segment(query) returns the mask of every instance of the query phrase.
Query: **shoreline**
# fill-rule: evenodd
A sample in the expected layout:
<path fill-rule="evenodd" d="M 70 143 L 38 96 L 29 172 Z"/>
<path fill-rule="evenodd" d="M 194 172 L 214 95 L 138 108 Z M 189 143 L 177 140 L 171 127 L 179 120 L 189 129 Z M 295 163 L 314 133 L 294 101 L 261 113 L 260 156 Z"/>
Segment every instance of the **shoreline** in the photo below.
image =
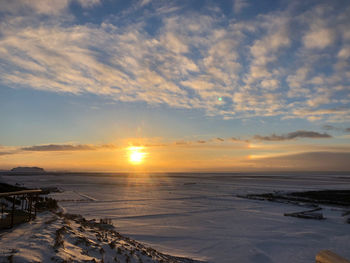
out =
<path fill-rule="evenodd" d="M 87 220 L 80 215 L 66 214 L 59 212 L 46 211 L 37 215 L 37 218 L 33 221 L 21 224 L 10 230 L 1 233 L 0 238 L 0 262 L 97 262 L 115 262 L 124 263 L 158 262 L 181 263 L 203 263 L 205 262 L 196 260 L 174 256 L 162 253 L 137 241 L 122 235 L 116 231 L 114 226 L 103 220 L 97 222 L 94 220 Z"/>
<path fill-rule="evenodd" d="M 32 188 L 43 186 L 48 187 L 55 185 L 63 193 L 53 193 L 49 195 L 57 200 L 66 202 L 59 203 L 67 213 L 81 214 L 88 220 L 95 218 L 111 218 L 118 231 L 155 249 L 171 255 L 175 255 L 212 262 L 230 263 L 233 258 L 240 262 L 259 262 L 265 260 L 280 262 L 297 254 L 301 262 L 310 262 L 321 249 L 329 249 L 338 254 L 349 258 L 348 245 L 349 236 L 344 234 L 348 232 L 349 224 L 344 224 L 346 217 L 342 216 L 344 209 L 325 206 L 318 213 L 323 213 L 325 220 L 308 220 L 286 215 L 297 213 L 303 215 L 311 209 L 290 203 L 261 201 L 238 197 L 237 195 L 315 191 L 327 189 L 342 190 L 348 189 L 349 179 L 336 179 L 332 176 L 319 178 L 297 177 L 292 180 L 288 178 L 254 180 L 250 178 L 238 179 L 220 177 L 215 180 L 207 177 L 187 178 L 141 178 L 136 176 L 128 178 L 85 177 L 81 176 L 77 177 L 66 175 L 62 177 L 40 175 L 31 177 L 3 177 L 3 181 L 13 184 L 17 183 Z M 83 194 L 98 200 L 93 201 L 79 194 Z"/>
<path fill-rule="evenodd" d="M 99 262 L 104 263 L 108 262 L 131 263 L 153 262 L 186 263 L 204 263 L 204 261 L 197 260 L 185 257 L 175 256 L 160 252 L 153 248 L 119 233 L 112 223 L 110 219 L 88 220 L 79 214 L 74 214 L 64 213 L 65 209 L 58 205 L 57 209 L 50 211 L 41 211 L 34 220 L 16 225 L 11 229 L 4 229 L 0 231 L 0 262 L 91 262 Z M 7 184 L 11 189 L 18 187 Z"/>

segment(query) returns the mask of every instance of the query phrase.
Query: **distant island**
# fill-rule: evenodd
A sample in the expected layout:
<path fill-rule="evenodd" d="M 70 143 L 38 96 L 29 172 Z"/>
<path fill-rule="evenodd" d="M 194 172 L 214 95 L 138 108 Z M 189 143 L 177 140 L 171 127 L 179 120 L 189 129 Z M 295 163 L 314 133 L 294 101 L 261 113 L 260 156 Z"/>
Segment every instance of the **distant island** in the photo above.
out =
<path fill-rule="evenodd" d="M 18 167 L 11 169 L 10 172 L 15 173 L 46 173 L 46 172 L 43 168 L 37 167 Z"/>

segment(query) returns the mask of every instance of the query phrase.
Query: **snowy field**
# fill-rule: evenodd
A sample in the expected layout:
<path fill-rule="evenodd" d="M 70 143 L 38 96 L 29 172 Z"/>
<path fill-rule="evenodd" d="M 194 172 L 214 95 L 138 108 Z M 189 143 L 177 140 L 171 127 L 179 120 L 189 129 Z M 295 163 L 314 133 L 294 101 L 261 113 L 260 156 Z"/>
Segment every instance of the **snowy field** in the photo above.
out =
<path fill-rule="evenodd" d="M 293 205 L 238 198 L 237 194 L 260 193 L 275 191 L 296 191 L 326 189 L 350 189 L 350 175 L 320 175 L 314 174 L 280 175 L 240 175 L 218 174 L 195 174 L 94 176 L 74 175 L 13 176 L 1 176 L 0 181 L 7 183 L 19 183 L 29 187 L 41 187 L 56 186 L 64 192 L 52 194 L 67 213 L 78 213 L 89 219 L 96 218 L 108 218 L 112 219 L 117 231 L 154 248 L 164 253 L 217 263 L 234 262 L 276 262 L 314 262 L 315 256 L 321 249 L 330 249 L 344 257 L 350 258 L 350 224 L 345 224 L 345 218 L 340 215 L 345 211 L 341 208 L 322 206 L 326 220 L 309 220 L 290 217 L 284 217 L 284 213 L 300 211 L 304 209 Z"/>

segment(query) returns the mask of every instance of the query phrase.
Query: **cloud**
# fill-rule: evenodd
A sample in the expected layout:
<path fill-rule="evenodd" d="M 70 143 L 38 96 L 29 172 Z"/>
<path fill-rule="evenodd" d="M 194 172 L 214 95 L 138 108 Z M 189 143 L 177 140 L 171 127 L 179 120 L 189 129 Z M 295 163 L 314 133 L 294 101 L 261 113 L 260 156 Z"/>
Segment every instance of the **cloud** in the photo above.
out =
<path fill-rule="evenodd" d="M 54 0 L 50 1 L 42 0 L 33 1 L 27 0 L 14 0 L 12 1 L 0 0 L 0 11 L 2 12 L 16 14 L 21 13 L 25 13 L 34 12 L 38 14 L 53 15 L 57 15 L 61 13 L 66 10 L 70 1 L 68 0 Z"/>
<path fill-rule="evenodd" d="M 344 46 L 338 53 L 337 56 L 342 59 L 349 59 L 350 57 L 350 45 L 346 45 L 348 46 Z"/>
<path fill-rule="evenodd" d="M 0 145 L 0 156 L 3 156 L 15 154 L 19 152 L 20 152 L 19 148 L 14 146 L 6 146 Z"/>
<path fill-rule="evenodd" d="M 310 10 L 300 13 L 301 9 L 284 6 L 281 10 L 258 15 L 254 19 L 238 20 L 229 20 L 217 11 L 208 12 L 193 10 L 183 13 L 180 7 L 164 2 L 141 1 L 136 12 L 134 5 L 126 11 L 104 19 L 98 23 L 81 23 L 70 11 L 71 3 L 78 3 L 84 8 L 91 8 L 104 3 L 96 0 L 75 0 L 51 1 L 49 6 L 47 1 L 14 0 L 0 6 L 0 13 L 5 14 L 0 23 L 0 84 L 8 87 L 33 89 L 59 93 L 71 93 L 77 96 L 88 93 L 123 102 L 144 102 L 150 105 L 165 105 L 172 108 L 199 109 L 209 116 L 221 116 L 225 119 L 278 116 L 282 119 L 299 118 L 314 121 L 340 122 L 349 119 L 349 111 L 345 106 L 349 104 L 349 90 L 346 84 L 350 73 L 347 60 L 350 38 L 344 33 L 350 25 L 344 10 L 327 8 L 322 4 L 311 4 Z M 247 6 L 247 1 L 235 0 L 234 7 L 237 13 Z M 322 50 L 333 45 L 337 39 L 343 39 L 338 49 Z M 152 32 L 148 32 L 149 22 L 155 20 L 160 21 L 152 24 Z M 60 17 L 64 12 L 70 19 Z M 141 15 L 136 20 L 134 12 Z M 152 8 L 158 12 L 148 12 Z M 319 42 L 314 42 L 319 37 Z"/>
<path fill-rule="evenodd" d="M 78 1 L 80 5 L 84 8 L 91 8 L 97 5 L 100 5 L 101 3 L 101 1 L 99 0 L 77 0 L 77 3 Z"/>
<path fill-rule="evenodd" d="M 282 14 L 275 15 L 269 15 L 265 16 L 258 28 L 266 31 L 266 33 L 261 36 L 256 40 L 250 48 L 250 51 L 253 57 L 253 65 L 264 67 L 269 63 L 275 61 L 278 57 L 278 52 L 281 48 L 285 48 L 289 46 L 291 42 L 289 31 L 289 23 L 291 22 L 291 18 L 288 15 L 282 16 Z"/>
<path fill-rule="evenodd" d="M 31 15 L 35 14 L 44 15 L 54 15 L 56 16 L 66 12 L 69 6 L 72 2 L 76 2 L 80 4 L 84 8 L 90 8 L 99 4 L 100 4 L 100 0 L 41 0 L 37 0 L 33 1 L 29 0 L 13 0 L 9 1 L 5 0 L 0 0 L 0 12 L 15 14 L 24 14 Z"/>
<path fill-rule="evenodd" d="M 273 134 L 269 136 L 266 136 L 256 135 L 252 138 L 256 140 L 269 141 L 279 141 L 292 140 L 298 138 L 311 138 L 315 139 L 320 138 L 332 138 L 332 136 L 326 133 L 320 133 L 312 131 L 308 131 L 301 130 L 293 132 L 283 135 L 279 135 Z"/>
<path fill-rule="evenodd" d="M 315 117 L 315 118 L 320 119 L 324 118 L 324 116 L 328 116 L 328 122 L 340 122 L 349 121 L 350 119 L 350 109 L 349 109 L 345 107 L 332 108 L 326 109 L 328 108 L 320 109 L 314 109 L 304 108 L 300 107 L 292 110 L 293 115 L 302 118 L 311 119 Z"/>
<path fill-rule="evenodd" d="M 240 13 L 243 9 L 249 6 L 249 5 L 248 1 L 244 0 L 233 0 L 233 7 L 234 11 L 236 14 Z"/>
<path fill-rule="evenodd" d="M 324 125 L 321 127 L 325 130 L 336 130 L 337 128 L 332 125 Z"/>
<path fill-rule="evenodd" d="M 350 128 L 344 128 L 331 125 L 326 124 L 328 125 L 324 125 L 321 127 L 325 130 L 332 130 L 336 131 L 343 132 L 347 133 L 350 132 Z"/>
<path fill-rule="evenodd" d="M 298 17 L 305 22 L 307 26 L 304 35 L 302 39 L 303 44 L 306 49 L 314 49 L 318 51 L 333 45 L 337 37 L 337 28 L 346 21 L 339 23 L 341 19 L 341 15 L 335 15 L 339 10 L 336 9 L 334 5 L 330 5 L 321 3 L 314 6 Z M 344 11 L 342 10 L 340 12 Z"/>
<path fill-rule="evenodd" d="M 113 145 L 95 145 L 79 144 L 75 145 L 71 144 L 49 144 L 47 145 L 41 145 L 25 147 L 22 147 L 21 150 L 26 151 L 40 151 L 38 152 L 45 151 L 89 151 L 101 149 L 114 149 L 117 147 Z"/>
<path fill-rule="evenodd" d="M 280 83 L 279 82 L 277 79 L 265 79 L 261 81 L 261 86 L 266 89 L 269 90 L 274 90 L 278 88 Z"/>
<path fill-rule="evenodd" d="M 9 152 L 0 152 L 0 156 L 5 155 L 15 154 L 14 153 L 16 152 L 12 152 L 8 151 Z"/>
<path fill-rule="evenodd" d="M 120 149 L 128 146 L 121 147 L 114 144 L 66 144 L 51 144 L 37 145 L 21 147 L 12 147 L 8 146 L 4 147 L 2 152 L 0 152 L 0 155 L 15 154 L 26 152 L 63 152 L 86 151 L 113 150 Z M 130 146 L 142 147 L 151 148 L 157 148 L 161 147 L 165 148 L 170 147 L 210 147 L 216 147 L 220 143 L 227 141 L 228 142 L 232 141 L 236 142 L 240 142 L 240 139 L 232 139 L 226 140 L 220 137 L 216 137 L 208 140 L 180 140 L 169 142 L 163 142 L 158 138 L 129 138 L 126 143 Z M 226 147 L 226 145 L 222 147 Z"/>
<path fill-rule="evenodd" d="M 184 145 L 188 145 L 191 143 L 186 141 L 181 140 L 183 141 L 177 141 L 176 140 L 175 145 L 181 145 L 179 146 Z"/>
<path fill-rule="evenodd" d="M 317 107 L 324 104 L 329 104 L 331 102 L 330 95 L 331 94 L 327 94 L 321 93 L 323 94 L 313 94 L 315 95 L 311 98 L 307 100 L 308 107 L 309 106 L 313 108 Z"/>
<path fill-rule="evenodd" d="M 306 48 L 313 49 L 311 48 L 323 49 L 333 44 L 335 40 L 334 33 L 331 29 L 327 28 L 316 28 L 307 33 L 303 38 L 303 42 Z"/>
<path fill-rule="evenodd" d="M 247 162 L 250 164 L 265 170 L 282 170 L 303 171 L 307 170 L 314 171 L 350 171 L 350 152 L 329 152 L 325 151 L 323 152 L 308 152 L 285 155 L 276 156 L 272 157 L 264 157 L 256 159 L 252 159 Z"/>
<path fill-rule="evenodd" d="M 149 4 L 152 0 L 142 0 L 141 2 L 140 0 L 140 5 L 141 7 Z"/>
<path fill-rule="evenodd" d="M 183 53 L 187 53 L 188 51 L 188 46 L 177 36 L 173 33 L 168 32 L 163 36 L 165 37 L 161 40 L 163 43 L 164 47 L 165 47 L 171 52 L 173 52 L 177 54 Z"/>

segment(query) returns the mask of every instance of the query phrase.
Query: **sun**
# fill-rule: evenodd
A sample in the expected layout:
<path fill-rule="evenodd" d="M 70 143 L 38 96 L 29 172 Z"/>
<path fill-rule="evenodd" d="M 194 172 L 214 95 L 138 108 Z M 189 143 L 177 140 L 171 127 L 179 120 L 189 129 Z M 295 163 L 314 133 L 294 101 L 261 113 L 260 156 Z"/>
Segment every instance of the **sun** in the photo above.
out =
<path fill-rule="evenodd" d="M 128 147 L 129 162 L 134 165 L 136 165 L 140 164 L 144 162 L 144 159 L 146 155 L 146 153 L 142 151 L 143 149 L 143 147 L 137 147 L 131 146 L 133 147 Z"/>

